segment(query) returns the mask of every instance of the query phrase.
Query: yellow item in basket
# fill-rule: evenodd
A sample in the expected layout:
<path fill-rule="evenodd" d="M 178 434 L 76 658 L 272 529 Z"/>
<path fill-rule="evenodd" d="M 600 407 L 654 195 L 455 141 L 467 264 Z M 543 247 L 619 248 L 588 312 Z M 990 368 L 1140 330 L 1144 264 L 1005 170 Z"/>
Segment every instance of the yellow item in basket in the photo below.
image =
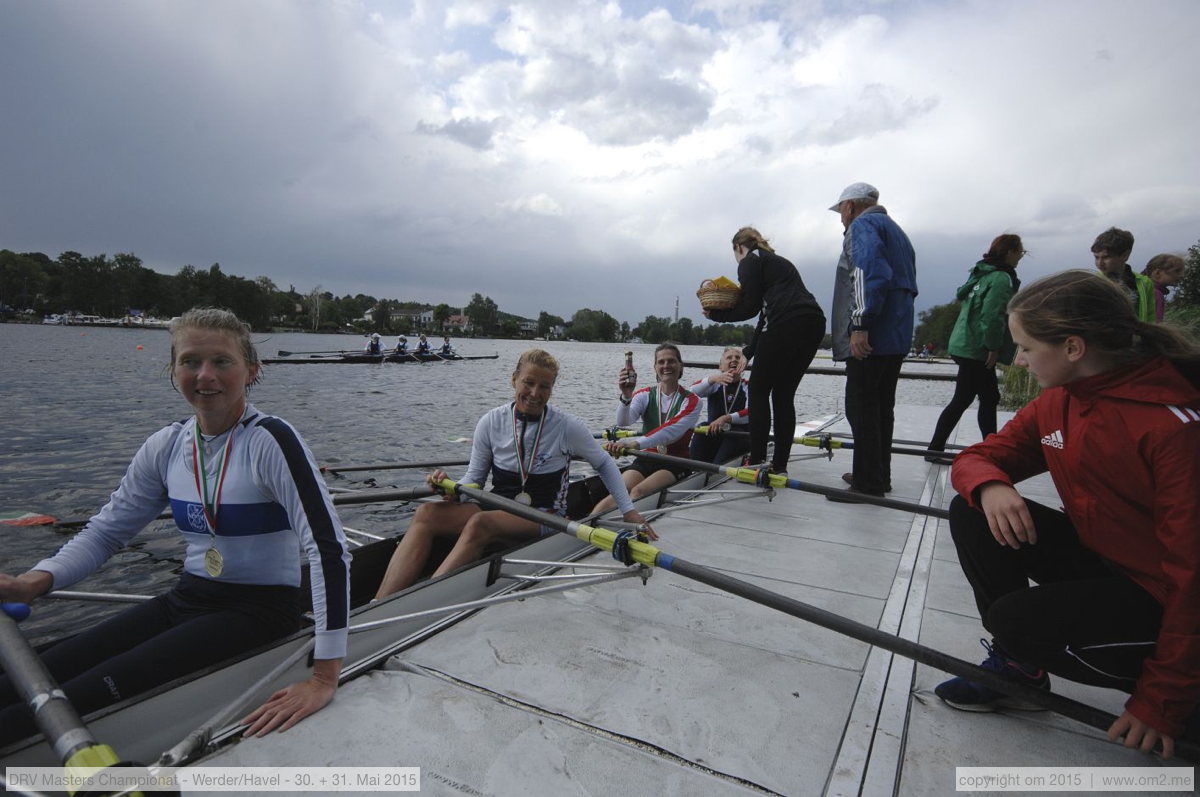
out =
<path fill-rule="evenodd" d="M 723 276 L 703 281 L 697 293 L 703 308 L 707 310 L 716 309 L 727 309 L 736 306 L 740 292 L 740 286 L 736 283 Z"/>

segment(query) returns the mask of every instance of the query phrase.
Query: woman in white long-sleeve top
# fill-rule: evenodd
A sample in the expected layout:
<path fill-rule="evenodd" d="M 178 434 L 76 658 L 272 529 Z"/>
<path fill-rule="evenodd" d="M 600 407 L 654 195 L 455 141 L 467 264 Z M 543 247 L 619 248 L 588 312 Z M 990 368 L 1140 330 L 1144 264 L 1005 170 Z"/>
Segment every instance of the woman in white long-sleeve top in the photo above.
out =
<path fill-rule="evenodd" d="M 486 413 L 476 426 L 468 471 L 458 483 L 482 485 L 490 473 L 495 494 L 559 515 L 566 513 L 570 457 L 580 455 L 596 469 L 628 522 L 645 523 L 634 507 L 615 463 L 603 450 L 583 421 L 548 404 L 558 373 L 558 362 L 544 350 L 532 349 L 522 353 L 512 377 L 515 399 Z M 438 576 L 480 558 L 489 543 L 499 540 L 520 541 L 554 533 L 554 529 L 500 510 L 485 510 L 477 504 L 448 501 L 422 504 L 395 551 L 376 595 L 380 599 L 415 583 L 426 566 L 435 537 L 455 538 L 454 548 L 433 574 Z M 427 478 L 431 486 L 449 477 L 440 468 Z"/>
<path fill-rule="evenodd" d="M 20 576 L 0 575 L 0 600 L 29 602 L 53 589 L 64 589 L 95 571 L 169 505 L 187 544 L 183 575 L 174 590 L 139 605 L 47 650 L 42 659 L 82 715 L 297 631 L 301 620 L 301 550 L 308 560 L 316 628 L 315 664 L 311 678 L 283 689 L 247 718 L 252 735 L 287 728 L 326 705 L 334 696 L 347 643 L 349 604 L 349 557 L 342 528 L 312 455 L 288 422 L 262 413 L 246 401 L 247 389 L 259 379 L 260 365 L 247 327 L 229 311 L 194 308 L 171 325 L 171 374 L 178 390 L 194 409 L 194 415 L 159 430 L 142 445 L 107 505 L 55 555 Z M 0 744 L 34 734 L 32 716 L 6 678 L 0 678 Z"/>

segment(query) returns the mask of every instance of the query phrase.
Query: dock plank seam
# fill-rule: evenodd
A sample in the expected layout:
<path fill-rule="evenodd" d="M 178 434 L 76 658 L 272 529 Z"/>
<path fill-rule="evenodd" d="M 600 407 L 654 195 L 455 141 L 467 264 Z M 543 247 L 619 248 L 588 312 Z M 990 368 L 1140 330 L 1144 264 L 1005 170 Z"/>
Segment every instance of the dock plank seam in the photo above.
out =
<path fill-rule="evenodd" d="M 700 764 L 650 742 L 593 725 L 561 713 L 555 712 L 460 678 L 442 671 L 407 661 L 397 660 L 398 670 L 421 676 L 433 678 L 451 686 L 488 697 L 506 706 L 558 723 L 603 739 L 665 760 L 678 766 L 694 770 L 756 793 L 781 797 L 785 795 L 753 781 Z"/>
<path fill-rule="evenodd" d="M 908 713 L 908 702 L 915 670 L 911 662 L 886 651 L 872 648 L 849 716 L 843 731 L 842 743 L 826 784 L 826 795 L 847 795 L 893 793 L 898 782 Z M 912 520 L 888 598 L 877 626 L 880 630 L 910 638 L 919 631 L 937 525 L 935 518 L 919 514 Z M 919 503 L 930 506 L 937 495 L 941 468 L 931 465 Z"/>

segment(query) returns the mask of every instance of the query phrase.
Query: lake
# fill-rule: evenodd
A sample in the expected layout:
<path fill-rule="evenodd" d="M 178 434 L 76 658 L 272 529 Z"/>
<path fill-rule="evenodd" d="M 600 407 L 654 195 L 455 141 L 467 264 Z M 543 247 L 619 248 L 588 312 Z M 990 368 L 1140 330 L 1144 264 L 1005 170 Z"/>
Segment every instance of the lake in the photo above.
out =
<path fill-rule="evenodd" d="M 116 487 L 137 447 L 154 431 L 189 414 L 190 406 L 173 390 L 166 367 L 171 352 L 167 331 L 0 324 L 0 512 L 42 512 L 63 519 L 86 518 L 98 510 Z M 599 430 L 615 420 L 617 376 L 627 349 L 633 350 L 640 384 L 652 375 L 653 345 L 455 339 L 460 355 L 499 355 L 499 359 L 418 364 L 264 366 L 263 382 L 251 389 L 250 400 L 262 411 L 285 418 L 297 427 L 322 465 L 467 459 L 470 446 L 452 440 L 470 436 L 480 415 L 512 397 L 511 374 L 520 352 L 536 344 L 559 358 L 561 369 L 552 402 Z M 72 589 L 153 594 L 167 590 L 181 570 L 183 546 L 171 523 L 157 522 L 101 570 Z M 20 573 L 60 547 L 74 531 L 48 526 L 0 528 L 4 541 L 0 572 Z M 23 625 L 35 641 L 78 628 L 113 608 L 101 604 L 46 600 L 35 603 L 35 615 Z M 261 357 L 275 357 L 281 349 L 296 352 L 361 348 L 365 339 L 355 336 L 286 333 L 254 335 Z M 795 397 L 799 419 L 841 411 L 844 377 L 809 374 Z M 408 508 L 390 504 L 339 509 L 344 524 L 380 534 L 402 525 Z M 425 471 L 385 470 L 329 479 L 331 485 L 349 488 L 407 486 L 422 483 Z M 952 395 L 953 382 L 901 379 L 897 404 L 943 406 Z M 716 363 L 720 347 L 682 346 L 685 361 Z M 704 374 L 688 368 L 684 378 L 687 384 Z"/>

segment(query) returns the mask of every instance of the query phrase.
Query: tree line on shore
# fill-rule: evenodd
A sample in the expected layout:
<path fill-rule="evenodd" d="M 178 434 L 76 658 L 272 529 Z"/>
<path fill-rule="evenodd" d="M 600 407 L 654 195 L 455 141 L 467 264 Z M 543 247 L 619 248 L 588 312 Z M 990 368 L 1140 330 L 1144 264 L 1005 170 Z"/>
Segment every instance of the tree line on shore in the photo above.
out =
<path fill-rule="evenodd" d="M 0 315 L 5 321 L 74 311 L 118 319 L 137 309 L 149 317 L 170 318 L 198 305 L 227 307 L 257 330 L 280 328 L 324 332 L 403 334 L 413 331 L 441 333 L 456 314 L 470 319 L 470 332 L 454 331 L 456 335 L 520 337 L 561 337 L 584 341 L 625 341 L 637 338 L 650 344 L 670 340 L 686 345 L 745 345 L 753 334 L 752 324 L 694 324 L 691 319 L 648 316 L 633 327 L 601 310 L 579 309 L 568 320 L 543 310 L 535 321 L 501 311 L 493 299 L 476 292 L 459 313 L 449 305 L 380 298 L 362 294 L 338 296 L 317 287 L 303 294 L 291 286 L 283 291 L 267 276 L 250 279 L 224 273 L 218 263 L 202 270 L 188 264 L 172 276 L 146 268 L 135 254 L 85 256 L 69 250 L 54 260 L 42 253 L 18 253 L 0 249 Z M 1168 305 L 1166 320 L 1200 335 L 1200 241 L 1188 250 L 1185 275 Z M 914 349 L 932 343 L 937 354 L 944 353 L 960 307 L 956 301 L 921 311 L 914 334 Z"/>
<path fill-rule="evenodd" d="M 687 317 L 675 320 L 651 315 L 633 327 L 603 311 L 586 308 L 576 311 L 568 320 L 543 310 L 535 321 L 501 311 L 494 300 L 476 292 L 460 312 L 449 305 L 391 299 L 362 294 L 338 296 L 317 287 L 303 294 L 290 285 L 285 291 L 266 276 L 251 279 L 224 273 L 216 262 L 205 270 L 187 265 L 171 276 L 146 267 L 134 253 L 86 256 L 70 250 L 53 259 L 42 253 L 19 253 L 0 248 L 0 317 L 4 320 L 38 320 L 49 314 L 79 313 L 119 319 L 133 312 L 167 320 L 195 306 L 219 306 L 233 311 L 256 330 L 287 329 L 331 333 L 379 333 L 391 336 L 416 331 L 435 333 L 454 328 L 454 335 L 518 337 L 561 337 L 584 341 L 626 341 L 636 338 L 653 344 L 669 339 L 683 344 L 744 345 L 751 337 L 754 326 L 723 324 L 696 325 Z M 458 314 L 469 319 L 470 331 L 464 332 L 449 322 Z"/>

